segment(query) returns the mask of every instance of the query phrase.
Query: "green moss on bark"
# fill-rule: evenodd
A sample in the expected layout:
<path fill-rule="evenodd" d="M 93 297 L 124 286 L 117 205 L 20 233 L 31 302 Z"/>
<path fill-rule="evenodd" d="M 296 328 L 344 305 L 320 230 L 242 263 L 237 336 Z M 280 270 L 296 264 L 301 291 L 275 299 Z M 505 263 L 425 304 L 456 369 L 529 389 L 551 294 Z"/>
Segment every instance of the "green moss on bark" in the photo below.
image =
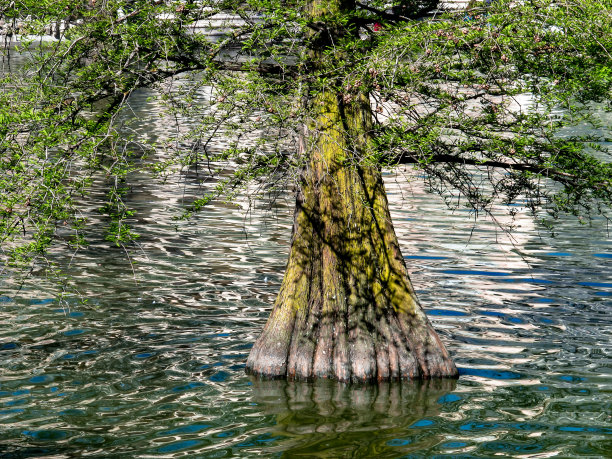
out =
<path fill-rule="evenodd" d="M 368 134 L 371 128 L 371 114 L 368 99 L 364 94 L 351 103 L 344 103 L 333 91 L 317 95 L 314 102 L 318 115 L 306 129 L 301 150 L 310 157 L 297 199 L 291 251 L 284 279 L 272 313 L 247 362 L 247 371 L 266 377 L 286 377 L 290 379 L 330 378 L 345 381 L 364 381 L 457 376 L 457 371 L 445 348 L 427 319 L 410 283 L 391 220 L 380 169 L 356 163 L 368 144 Z"/>

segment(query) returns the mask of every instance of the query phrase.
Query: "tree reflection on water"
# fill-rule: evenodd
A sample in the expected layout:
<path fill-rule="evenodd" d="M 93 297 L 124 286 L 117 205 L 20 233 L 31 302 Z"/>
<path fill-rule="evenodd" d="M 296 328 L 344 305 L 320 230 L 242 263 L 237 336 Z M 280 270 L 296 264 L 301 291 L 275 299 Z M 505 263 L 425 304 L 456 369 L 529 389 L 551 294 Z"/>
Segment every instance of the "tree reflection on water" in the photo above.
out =
<path fill-rule="evenodd" d="M 442 438 L 432 434 L 431 429 L 436 422 L 428 419 L 440 415 L 441 402 L 455 389 L 457 381 L 453 379 L 438 379 L 419 382 L 385 383 L 374 385 L 348 385 L 327 380 L 319 380 L 309 383 L 278 380 L 258 380 L 253 378 L 253 401 L 258 404 L 264 413 L 274 415 L 277 427 L 267 431 L 273 435 L 276 445 L 265 450 L 269 453 L 277 451 L 288 457 L 392 457 L 417 449 L 421 451 L 437 444 Z M 428 432 L 426 441 L 417 441 L 422 428 L 427 428 Z"/>

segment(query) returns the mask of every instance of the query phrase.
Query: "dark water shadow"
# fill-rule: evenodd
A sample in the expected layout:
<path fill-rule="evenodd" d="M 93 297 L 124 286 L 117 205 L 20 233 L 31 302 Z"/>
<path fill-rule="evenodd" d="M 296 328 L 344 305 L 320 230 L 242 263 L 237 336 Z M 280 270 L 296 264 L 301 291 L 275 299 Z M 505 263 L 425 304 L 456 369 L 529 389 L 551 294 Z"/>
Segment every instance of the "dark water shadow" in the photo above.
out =
<path fill-rule="evenodd" d="M 4 444 L 0 444 L 0 458 L 5 459 L 18 459 L 50 457 L 57 459 L 61 459 L 75 457 L 79 456 L 79 451 L 75 450 L 71 450 L 66 447 L 57 447 L 53 446 L 49 447 L 43 446 L 35 446 Z"/>
<path fill-rule="evenodd" d="M 274 439 L 273 444 L 266 448 L 266 453 L 276 452 L 283 457 L 397 457 L 402 454 L 436 444 L 441 439 L 431 432 L 436 430 L 436 420 L 446 396 L 456 388 L 456 380 L 448 379 L 386 383 L 371 385 L 349 385 L 327 380 L 318 380 L 312 383 L 253 379 L 253 399 L 265 414 L 274 415 L 276 425 L 269 433 Z M 419 438 L 424 428 L 428 430 L 427 446 Z"/>

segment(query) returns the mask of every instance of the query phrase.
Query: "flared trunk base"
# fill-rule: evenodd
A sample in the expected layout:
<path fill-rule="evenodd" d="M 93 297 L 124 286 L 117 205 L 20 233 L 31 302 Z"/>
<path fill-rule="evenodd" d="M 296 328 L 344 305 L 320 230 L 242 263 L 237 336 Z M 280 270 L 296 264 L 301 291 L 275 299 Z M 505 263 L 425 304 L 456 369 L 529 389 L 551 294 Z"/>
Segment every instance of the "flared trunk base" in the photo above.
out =
<path fill-rule="evenodd" d="M 444 346 L 430 324 L 412 289 L 391 220 L 380 170 L 357 162 L 367 145 L 367 134 L 371 128 L 371 114 L 368 100 L 364 98 L 348 105 L 332 94 L 321 94 L 314 102 L 320 109 L 320 117 L 307 129 L 301 149 L 310 157 L 309 167 L 305 170 L 297 199 L 291 250 L 284 278 L 274 308 L 262 334 L 254 345 L 247 362 L 247 372 L 264 377 L 298 379 L 328 378 L 343 381 L 376 381 L 457 376 L 457 371 Z"/>

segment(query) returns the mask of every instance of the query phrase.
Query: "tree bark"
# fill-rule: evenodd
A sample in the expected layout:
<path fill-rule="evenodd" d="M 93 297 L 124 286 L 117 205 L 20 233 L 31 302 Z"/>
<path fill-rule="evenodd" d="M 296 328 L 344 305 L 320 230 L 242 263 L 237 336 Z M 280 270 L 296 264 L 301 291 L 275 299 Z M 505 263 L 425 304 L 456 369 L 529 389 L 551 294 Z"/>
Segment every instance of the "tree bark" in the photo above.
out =
<path fill-rule="evenodd" d="M 307 128 L 301 147 L 309 159 L 297 198 L 290 255 L 284 278 L 271 315 L 261 335 L 254 345 L 247 361 L 247 372 L 264 377 L 298 379 L 326 378 L 357 382 L 442 377 L 457 377 L 457 370 L 446 349 L 429 322 L 412 288 L 391 220 L 381 172 L 378 168 L 359 163 L 367 146 L 372 120 L 369 99 L 364 94 L 345 104 L 339 94 L 331 91 L 317 96 L 313 102 L 318 116 Z"/>

